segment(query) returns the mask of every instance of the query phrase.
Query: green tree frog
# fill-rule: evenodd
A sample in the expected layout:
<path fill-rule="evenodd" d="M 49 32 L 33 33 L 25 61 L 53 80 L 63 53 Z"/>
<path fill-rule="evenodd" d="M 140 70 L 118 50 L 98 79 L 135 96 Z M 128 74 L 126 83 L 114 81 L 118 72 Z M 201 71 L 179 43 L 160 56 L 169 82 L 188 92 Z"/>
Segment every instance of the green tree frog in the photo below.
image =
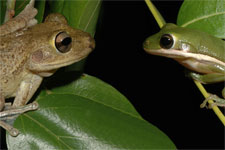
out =
<path fill-rule="evenodd" d="M 190 70 L 191 70 L 190 75 L 194 80 L 197 80 L 204 84 L 220 82 L 225 82 L 225 42 L 221 39 L 215 37 L 203 32 L 192 29 L 180 27 L 171 23 L 167 23 L 169 24 L 164 25 L 160 32 L 156 33 L 157 34 L 151 36 L 146 39 L 143 45 L 145 51 L 150 54 L 162 56 L 174 59 L 182 65 Z M 225 106 L 225 100 L 214 95 L 209 96 L 219 105 Z M 222 91 L 223 98 L 225 96 L 225 87 Z"/>

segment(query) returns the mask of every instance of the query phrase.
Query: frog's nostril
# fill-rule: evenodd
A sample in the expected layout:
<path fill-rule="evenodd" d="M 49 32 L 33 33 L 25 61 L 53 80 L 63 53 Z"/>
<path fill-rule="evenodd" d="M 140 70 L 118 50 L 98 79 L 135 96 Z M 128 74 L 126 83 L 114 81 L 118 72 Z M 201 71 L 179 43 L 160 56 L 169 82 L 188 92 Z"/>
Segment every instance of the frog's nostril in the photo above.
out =
<path fill-rule="evenodd" d="M 148 47 L 150 43 L 149 40 L 146 40 L 143 44 L 144 49 L 145 48 Z"/>
<path fill-rule="evenodd" d="M 89 43 L 90 41 L 89 48 L 94 49 L 95 47 L 95 42 L 93 38 L 91 37 L 89 37 Z"/>
<path fill-rule="evenodd" d="M 93 41 L 89 46 L 89 48 L 94 49 L 95 47 L 95 43 Z"/>

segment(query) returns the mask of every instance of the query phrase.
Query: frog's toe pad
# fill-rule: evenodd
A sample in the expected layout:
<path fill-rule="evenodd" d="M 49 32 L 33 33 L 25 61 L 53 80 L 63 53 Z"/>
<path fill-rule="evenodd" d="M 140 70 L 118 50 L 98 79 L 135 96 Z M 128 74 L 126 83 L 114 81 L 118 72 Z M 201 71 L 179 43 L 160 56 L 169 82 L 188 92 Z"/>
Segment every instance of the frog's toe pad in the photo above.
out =
<path fill-rule="evenodd" d="M 35 25 L 39 22 L 35 19 L 33 19 L 29 20 L 29 22 L 27 24 L 28 27 L 30 27 Z"/>
<path fill-rule="evenodd" d="M 216 105 L 217 106 L 225 107 L 225 99 L 223 99 L 217 96 L 218 95 L 210 94 L 210 96 L 204 100 L 202 104 L 201 103 L 200 108 L 204 108 L 204 107 L 212 109 L 211 108 Z M 211 104 L 207 107 L 207 103 L 209 100 L 213 100 L 214 102 L 215 103 Z"/>
<path fill-rule="evenodd" d="M 19 130 L 16 129 L 16 128 L 12 128 L 9 130 L 9 134 L 14 137 L 18 136 L 19 134 Z"/>
<path fill-rule="evenodd" d="M 9 124 L 3 121 L 0 121 L 0 126 L 4 128 L 4 129 L 8 131 L 11 136 L 15 137 L 19 135 L 19 130 L 13 127 Z"/>
<path fill-rule="evenodd" d="M 30 104 L 31 108 L 30 110 L 37 110 L 39 107 L 39 105 L 36 101 Z"/>
<path fill-rule="evenodd" d="M 27 27 L 29 27 L 37 24 L 36 18 L 35 20 L 34 18 L 37 14 L 38 12 L 36 8 L 34 8 L 34 0 L 31 0 L 29 4 L 25 7 L 23 11 L 21 11 L 19 15 L 16 17 L 20 17 L 22 18 L 26 21 L 27 25 Z"/>

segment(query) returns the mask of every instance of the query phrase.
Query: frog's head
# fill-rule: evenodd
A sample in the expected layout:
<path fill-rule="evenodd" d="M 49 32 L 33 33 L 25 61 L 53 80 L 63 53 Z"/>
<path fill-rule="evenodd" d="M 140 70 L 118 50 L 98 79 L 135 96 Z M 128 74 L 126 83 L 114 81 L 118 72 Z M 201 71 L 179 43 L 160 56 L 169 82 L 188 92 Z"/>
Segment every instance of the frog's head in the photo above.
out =
<path fill-rule="evenodd" d="M 197 49 L 193 46 L 193 42 L 189 42 L 194 40 L 192 39 L 194 35 L 188 35 L 191 33 L 185 28 L 179 27 L 174 24 L 170 23 L 169 23 L 165 25 L 164 25 L 160 32 L 157 33 L 151 36 L 146 39 L 143 45 L 145 51 L 151 54 L 163 56 L 173 58 L 182 58 L 186 56 L 185 54 L 190 53 L 197 53 Z M 194 43 L 197 43 L 199 41 L 194 41 Z"/>
<path fill-rule="evenodd" d="M 63 67 L 79 61 L 84 58 L 94 49 L 95 45 L 94 39 L 87 33 L 80 30 L 74 29 L 68 26 L 66 19 L 62 15 L 58 14 L 51 14 L 46 18 L 44 23 L 35 26 L 31 28 L 30 32 L 35 41 L 35 44 L 31 44 L 34 48 L 30 51 L 29 59 L 27 65 L 27 69 L 31 71 L 39 73 L 41 75 L 46 76 L 51 75 L 51 71 L 53 71 L 61 67 Z"/>
<path fill-rule="evenodd" d="M 216 69 L 221 67 L 214 67 L 220 65 L 224 66 L 224 44 L 218 39 L 204 32 L 198 31 L 197 30 L 180 27 L 170 23 L 167 23 L 161 30 L 161 31 L 153 35 L 146 39 L 143 45 L 145 51 L 151 54 L 172 58 L 189 69 L 197 72 L 204 73 L 210 73 L 217 72 Z M 215 45 L 219 48 L 213 48 L 213 45 Z"/>

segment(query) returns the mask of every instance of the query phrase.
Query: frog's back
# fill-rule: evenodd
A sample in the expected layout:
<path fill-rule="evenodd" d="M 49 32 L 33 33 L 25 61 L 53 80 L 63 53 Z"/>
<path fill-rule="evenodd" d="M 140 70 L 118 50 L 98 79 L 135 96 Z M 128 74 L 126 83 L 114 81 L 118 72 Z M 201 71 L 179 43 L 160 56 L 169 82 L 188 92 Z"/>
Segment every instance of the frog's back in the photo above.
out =
<path fill-rule="evenodd" d="M 19 86 L 20 80 L 21 79 L 24 68 L 24 64 L 26 63 L 26 53 L 24 48 L 24 44 L 28 44 L 21 41 L 21 38 L 13 38 L 16 34 L 17 33 L 12 33 L 2 36 L 0 36 L 0 91 L 5 95 L 11 95 L 16 89 Z M 18 31 L 17 35 L 19 33 Z"/>
<path fill-rule="evenodd" d="M 14 35 L 10 34 L 2 37 L 0 37 L 0 65 L 1 65 L 0 69 L 1 75 L 6 76 L 10 75 L 10 74 L 14 75 L 18 75 L 22 67 L 26 60 L 26 52 L 24 48 L 26 43 L 23 42 L 25 41 L 21 41 L 21 38 L 12 38 L 13 36 Z"/>
<path fill-rule="evenodd" d="M 174 30 L 170 30 L 178 34 L 181 33 L 180 40 L 183 41 L 190 43 L 190 45 L 193 45 L 197 51 L 196 52 L 197 53 L 199 53 L 211 56 L 220 60 L 224 62 L 225 62 L 225 41 L 216 37 L 212 36 L 207 33 L 192 29 L 180 27 L 176 27 L 178 28 L 174 28 Z M 193 51 L 194 52 L 195 54 L 195 51 Z"/>

